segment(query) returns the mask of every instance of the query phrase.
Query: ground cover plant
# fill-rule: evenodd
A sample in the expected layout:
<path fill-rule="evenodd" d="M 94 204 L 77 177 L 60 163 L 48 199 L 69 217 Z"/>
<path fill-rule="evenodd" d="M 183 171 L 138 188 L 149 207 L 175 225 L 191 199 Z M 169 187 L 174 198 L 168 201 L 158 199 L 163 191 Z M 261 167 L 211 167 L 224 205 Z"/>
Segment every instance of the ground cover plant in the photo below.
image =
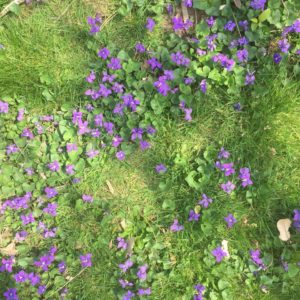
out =
<path fill-rule="evenodd" d="M 0 73 L 1 86 L 0 125 L 1 252 L 0 289 L 4 299 L 193 299 L 297 299 L 299 295 L 299 200 L 299 33 L 300 29 L 299 8 L 296 1 L 258 1 L 232 2 L 184 1 L 183 5 L 201 10 L 203 15 L 198 25 L 177 15 L 178 2 L 124 1 L 104 17 L 88 3 L 72 1 L 61 8 L 60 1 L 24 8 L 21 17 L 6 16 L 7 23 L 2 25 L 0 58 L 4 66 Z M 292 227 L 284 230 L 292 235 L 285 241 L 281 240 L 276 226 L 278 219 L 291 219 Z M 51 37 L 44 40 L 42 28 L 34 29 L 39 22 L 54 12 L 46 26 L 54 31 Z M 21 52 L 19 42 L 32 40 L 31 30 L 36 34 L 36 53 L 31 53 L 32 45 Z M 6 61 L 16 62 L 23 65 L 22 72 Z M 42 44 L 48 56 L 38 52 Z M 19 32 L 13 29 L 25 23 Z M 33 63 L 38 59 L 44 59 L 40 64 Z"/>

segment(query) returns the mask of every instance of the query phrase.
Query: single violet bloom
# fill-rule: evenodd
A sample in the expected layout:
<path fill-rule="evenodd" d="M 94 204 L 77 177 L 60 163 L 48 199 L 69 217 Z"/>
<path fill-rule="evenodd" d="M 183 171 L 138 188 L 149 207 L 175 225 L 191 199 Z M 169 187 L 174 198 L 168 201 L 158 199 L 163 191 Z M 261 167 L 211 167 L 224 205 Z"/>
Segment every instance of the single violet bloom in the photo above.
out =
<path fill-rule="evenodd" d="M 127 270 L 133 266 L 133 262 L 129 259 L 127 260 L 126 260 L 124 264 L 119 264 L 119 269 L 120 267 L 121 271 L 125 273 L 126 271 L 127 273 Z"/>
<path fill-rule="evenodd" d="M 254 72 L 251 72 L 247 71 L 245 79 L 245 85 L 253 85 L 255 81 L 255 79 Z"/>
<path fill-rule="evenodd" d="M 215 24 L 215 18 L 212 16 L 211 16 L 205 20 L 207 24 L 210 28 L 214 26 L 213 25 Z"/>
<path fill-rule="evenodd" d="M 50 163 L 47 165 L 50 171 L 54 172 L 58 172 L 60 168 L 59 162 L 55 160 L 56 161 L 54 161 L 51 163 Z"/>
<path fill-rule="evenodd" d="M 112 57 L 110 60 L 110 61 L 107 66 L 109 66 L 107 67 L 113 70 L 118 70 L 122 68 L 120 59 L 118 58 Z"/>
<path fill-rule="evenodd" d="M 65 262 L 63 261 L 58 264 L 58 269 L 60 273 L 64 273 L 67 267 Z"/>
<path fill-rule="evenodd" d="M 166 166 L 163 164 L 159 164 L 158 166 L 157 164 L 155 168 L 157 173 L 165 173 L 167 170 Z"/>
<path fill-rule="evenodd" d="M 55 188 L 47 187 L 44 189 L 44 193 L 45 192 L 48 199 L 50 199 L 54 197 L 58 194 L 57 190 Z"/>
<path fill-rule="evenodd" d="M 226 192 L 228 194 L 229 194 L 237 187 L 230 181 L 227 182 L 222 184 L 221 183 L 221 187 L 225 193 Z"/>
<path fill-rule="evenodd" d="M 155 26 L 155 21 L 151 18 L 147 18 L 147 22 L 145 27 L 151 32 L 152 32 Z"/>
<path fill-rule="evenodd" d="M 232 214 L 228 214 L 225 218 L 224 216 L 224 219 L 227 223 L 228 228 L 232 228 L 233 226 L 237 221 Z"/>
<path fill-rule="evenodd" d="M 120 249 L 126 250 L 128 246 L 128 245 L 124 238 L 120 237 L 117 237 L 117 243 L 118 241 L 117 248 Z"/>
<path fill-rule="evenodd" d="M 91 262 L 92 254 L 90 253 L 85 254 L 87 255 L 80 255 L 80 259 L 82 268 L 89 267 L 93 266 L 92 265 L 92 260 Z"/>
<path fill-rule="evenodd" d="M 224 257 L 228 256 L 226 252 L 224 251 L 223 250 L 221 247 L 218 247 L 211 251 L 212 254 L 215 258 L 217 263 L 220 263 L 224 258 Z"/>
<path fill-rule="evenodd" d="M 236 26 L 237 25 L 233 22 L 235 21 L 229 20 L 224 26 L 224 30 L 226 30 L 232 32 Z"/>
<path fill-rule="evenodd" d="M 146 52 L 146 50 L 145 46 L 141 43 L 137 43 L 135 46 L 135 48 L 138 53 L 142 53 Z"/>
<path fill-rule="evenodd" d="M 282 57 L 279 53 L 275 53 L 273 56 L 273 61 L 277 64 L 279 64 L 281 62 L 282 58 Z"/>
<path fill-rule="evenodd" d="M 105 60 L 110 56 L 110 52 L 108 48 L 104 47 L 105 48 L 100 49 L 98 53 L 98 57 L 100 57 L 104 60 Z"/>
<path fill-rule="evenodd" d="M 134 293 L 131 291 L 127 291 L 127 292 L 124 296 L 123 294 L 122 300 L 131 300 L 134 296 L 135 298 L 135 293 Z"/>
<path fill-rule="evenodd" d="M 91 202 L 89 203 L 93 202 L 94 199 L 93 198 L 91 195 L 83 194 L 82 196 L 82 200 L 85 202 Z"/>
<path fill-rule="evenodd" d="M 0 113 L 5 113 L 6 115 L 9 111 L 9 104 L 5 102 L 0 100 Z"/>
<path fill-rule="evenodd" d="M 198 203 L 201 207 L 205 208 L 209 208 L 207 207 L 211 204 L 213 200 L 206 195 L 207 194 L 202 194 L 202 196 L 201 201 L 200 199 Z"/>
<path fill-rule="evenodd" d="M 194 210 L 190 210 L 189 215 L 188 221 L 198 221 L 200 216 L 200 214 L 195 212 Z"/>
<path fill-rule="evenodd" d="M 193 7 L 193 0 L 184 0 L 184 5 L 189 8 Z"/>
<path fill-rule="evenodd" d="M 116 158 L 121 161 L 123 161 L 125 158 L 125 153 L 122 151 L 118 151 L 116 154 Z"/>
<path fill-rule="evenodd" d="M 182 231 L 184 228 L 184 226 L 179 224 L 178 219 L 174 219 L 174 221 L 172 225 L 171 224 L 170 229 L 173 233 L 174 232 Z"/>
<path fill-rule="evenodd" d="M 267 0 L 251 0 L 250 5 L 250 7 L 254 9 L 255 10 L 264 10 L 264 7 Z"/>
<path fill-rule="evenodd" d="M 136 293 L 140 296 L 151 295 L 151 288 L 141 289 L 142 288 L 138 289 L 138 293 Z"/>
<path fill-rule="evenodd" d="M 142 266 L 141 266 L 138 268 L 137 277 L 142 281 L 146 280 L 147 276 L 147 273 L 148 265 L 144 265 Z"/>
<path fill-rule="evenodd" d="M 207 90 L 207 83 L 205 79 L 203 79 L 200 83 L 200 88 L 202 92 L 202 93 L 206 94 Z"/>

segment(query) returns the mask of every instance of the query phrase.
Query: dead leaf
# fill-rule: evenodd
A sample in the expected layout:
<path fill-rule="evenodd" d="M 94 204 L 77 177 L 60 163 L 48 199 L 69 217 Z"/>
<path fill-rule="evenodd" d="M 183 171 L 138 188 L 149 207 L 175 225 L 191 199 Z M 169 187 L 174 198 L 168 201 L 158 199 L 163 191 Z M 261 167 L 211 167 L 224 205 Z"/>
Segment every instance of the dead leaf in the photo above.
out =
<path fill-rule="evenodd" d="M 279 238 L 283 241 L 288 241 L 290 238 L 289 227 L 290 229 L 291 223 L 292 223 L 290 219 L 286 218 L 288 219 L 282 219 L 278 220 L 277 225 L 277 229 L 278 229 L 280 233 Z"/>
<path fill-rule="evenodd" d="M 222 243 L 222 250 L 227 254 L 227 258 L 230 258 L 230 255 L 228 249 L 228 241 L 227 240 L 223 240 Z"/>
<path fill-rule="evenodd" d="M 131 256 L 133 252 L 134 242 L 134 238 L 129 238 L 127 241 L 127 247 L 126 252 L 127 256 Z"/>
<path fill-rule="evenodd" d="M 234 0 L 235 6 L 240 9 L 242 5 L 241 6 L 241 1 L 239 0 Z"/>
<path fill-rule="evenodd" d="M 15 256 L 17 253 L 16 247 L 15 246 L 15 242 L 10 243 L 8 246 L 7 246 L 3 248 L 0 248 L 0 253 L 3 255 L 11 256 Z"/>
<path fill-rule="evenodd" d="M 111 183 L 109 182 L 111 181 L 106 180 L 106 183 L 110 192 L 110 193 L 114 195 L 115 193 L 114 189 Z"/>

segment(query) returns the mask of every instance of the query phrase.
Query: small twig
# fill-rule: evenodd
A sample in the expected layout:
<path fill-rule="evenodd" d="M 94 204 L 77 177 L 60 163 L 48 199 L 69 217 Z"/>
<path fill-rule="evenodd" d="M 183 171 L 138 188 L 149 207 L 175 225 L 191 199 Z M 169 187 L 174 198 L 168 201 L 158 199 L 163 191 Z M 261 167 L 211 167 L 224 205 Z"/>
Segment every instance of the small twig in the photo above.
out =
<path fill-rule="evenodd" d="M 110 15 L 110 16 L 105 19 L 101 26 L 101 30 L 114 18 L 117 14 L 115 11 L 114 13 Z"/>
<path fill-rule="evenodd" d="M 239 37 L 242 37 L 239 27 L 237 20 L 235 16 L 234 12 L 232 12 L 233 17 L 237 27 L 239 35 L 241 36 Z"/>
<path fill-rule="evenodd" d="M 84 269 L 83 269 L 71 279 L 66 283 L 62 286 L 49 295 L 50 296 L 45 297 L 45 299 L 47 299 L 51 296 L 55 294 L 65 287 L 66 286 L 76 278 L 84 272 L 87 268 L 86 266 Z"/>
<path fill-rule="evenodd" d="M 6 6 L 4 8 L 1 12 L 0 14 L 0 18 L 4 17 L 8 12 L 10 12 L 11 7 L 15 4 L 17 5 L 21 4 L 25 2 L 25 0 L 14 0 L 11 2 Z"/>

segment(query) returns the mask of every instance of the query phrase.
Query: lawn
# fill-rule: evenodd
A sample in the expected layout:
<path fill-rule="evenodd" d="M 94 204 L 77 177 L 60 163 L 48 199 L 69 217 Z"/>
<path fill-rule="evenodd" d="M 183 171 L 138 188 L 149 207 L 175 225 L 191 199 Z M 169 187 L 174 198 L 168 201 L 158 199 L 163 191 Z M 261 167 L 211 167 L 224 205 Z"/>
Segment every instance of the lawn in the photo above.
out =
<path fill-rule="evenodd" d="M 296 299 L 300 297 L 300 263 L 299 231 L 290 227 L 291 239 L 281 242 L 276 225 L 279 219 L 293 219 L 293 211 L 300 208 L 299 198 L 300 178 L 300 114 L 299 55 L 284 59 L 279 65 L 267 62 L 267 58 L 253 58 L 250 67 L 256 67 L 255 89 L 240 87 L 236 94 L 229 91 L 230 83 L 211 83 L 205 95 L 180 89 L 186 101 L 193 109 L 193 119 L 187 122 L 178 106 L 180 100 L 172 98 L 162 109 L 156 102 L 153 90 L 141 92 L 145 87 L 139 83 L 154 75 L 133 70 L 124 75 L 123 82 L 137 95 L 141 96 L 143 108 L 137 111 L 140 119 L 135 119 L 133 112 L 127 115 L 127 124 L 116 118 L 122 136 L 130 136 L 131 127 L 152 123 L 158 132 L 148 137 L 152 148 L 143 151 L 129 143 L 121 148 L 126 154 L 125 160 L 115 159 L 115 149 L 106 146 L 98 159 L 86 161 L 78 157 L 66 157 L 66 164 L 78 160 L 81 164 L 74 167 L 82 179 L 76 185 L 61 171 L 55 176 L 43 167 L 52 160 L 60 160 L 60 149 L 75 136 L 82 152 L 95 146 L 95 142 L 78 137 L 70 121 L 74 108 L 85 111 L 87 83 L 85 79 L 91 70 L 101 71 L 103 66 L 96 52 L 103 47 L 127 51 L 118 55 L 130 66 L 131 60 L 141 64 L 137 69 L 143 70 L 144 57 L 137 54 L 135 44 L 142 41 L 149 49 L 160 49 L 157 53 L 164 53 L 164 47 L 185 51 L 188 47 L 176 37 L 169 38 L 164 1 L 132 1 L 136 4 L 132 9 L 119 1 L 65 1 L 53 0 L 43 4 L 22 5 L 18 16 L 10 13 L 0 20 L 0 42 L 4 47 L 0 52 L 0 98 L 9 102 L 14 110 L 24 105 L 27 111 L 27 120 L 38 121 L 37 116 L 57 114 L 58 125 L 45 126 L 52 135 L 41 135 L 40 143 L 25 146 L 16 133 L 24 127 L 0 114 L 1 135 L 0 150 L 0 209 L 6 199 L 32 191 L 35 200 L 32 210 L 37 220 L 42 214 L 38 200 L 45 186 L 56 186 L 59 193 L 57 221 L 45 220 L 47 226 L 57 226 L 57 235 L 52 239 L 42 239 L 36 225 L 27 225 L 26 230 L 32 231 L 26 240 L 18 244 L 13 274 L 24 269 L 35 273 L 32 263 L 54 244 L 58 249 L 54 262 L 48 272 L 39 273 L 47 291 L 42 297 L 27 283 L 18 283 L 6 272 L 0 273 L 0 299 L 8 288 L 17 287 L 20 299 L 61 299 L 66 292 L 65 299 L 131 299 L 122 297 L 129 289 L 122 290 L 119 280 L 123 275 L 119 266 L 129 258 L 135 263 L 125 277 L 142 289 L 151 288 L 151 296 L 135 296 L 141 299 L 192 299 L 195 293 L 194 286 L 199 283 L 205 286 L 204 299 Z M 6 212 L 0 216 L 0 259 L 10 256 L 4 251 L 11 242 L 15 233 L 24 229 L 20 221 L 14 221 L 18 214 Z M 230 152 L 230 159 L 222 161 L 234 162 L 236 190 L 227 195 L 220 187 L 226 178 L 215 165 L 222 146 Z M 96 37 L 90 35 L 86 17 L 95 16 L 98 11 L 104 18 L 104 25 Z M 245 188 L 238 186 L 239 168 L 249 168 L 253 184 Z M 17 159 L 6 159 L 5 148 L 11 141 L 24 147 Z M 224 241 L 228 241 L 228 253 L 221 263 L 217 263 L 211 252 Z M 92 253 L 92 267 L 80 268 L 78 256 L 85 253 Z M 36 169 L 37 177 L 27 181 L 19 168 L 27 165 Z M 145 29 L 146 18 L 157 14 L 158 25 L 152 33 Z M 254 263 L 249 254 L 250 249 L 259 249 L 264 263 Z M 147 264 L 147 280 L 137 280 L 138 267 Z M 208 209 L 197 203 L 205 193 L 213 199 Z M 116 237 L 123 237 L 129 245 L 123 250 L 117 250 Z M 292 10 L 294 1 L 288 1 L 289 17 L 294 20 L 299 16 L 299 11 Z M 232 213 L 237 221 L 230 230 L 223 218 Z M 190 210 L 200 214 L 200 221 L 188 222 Z M 171 231 L 170 227 L 176 218 L 185 230 Z M 68 267 L 61 276 L 56 265 L 63 260 Z M 159 173 L 154 168 L 159 164 L 165 164 L 167 171 Z M 92 203 L 82 201 L 82 195 L 93 195 Z M 299 46 L 299 33 L 289 40 Z M 129 80 L 138 73 L 136 83 Z M 22 101 L 17 106 L 13 104 L 15 99 Z M 25 164 L 17 162 L 21 155 Z M 0 0 L 0 7 L 8 3 Z M 278 1 L 269 1 L 274 7 Z M 235 109 L 238 102 L 242 109 Z"/>

